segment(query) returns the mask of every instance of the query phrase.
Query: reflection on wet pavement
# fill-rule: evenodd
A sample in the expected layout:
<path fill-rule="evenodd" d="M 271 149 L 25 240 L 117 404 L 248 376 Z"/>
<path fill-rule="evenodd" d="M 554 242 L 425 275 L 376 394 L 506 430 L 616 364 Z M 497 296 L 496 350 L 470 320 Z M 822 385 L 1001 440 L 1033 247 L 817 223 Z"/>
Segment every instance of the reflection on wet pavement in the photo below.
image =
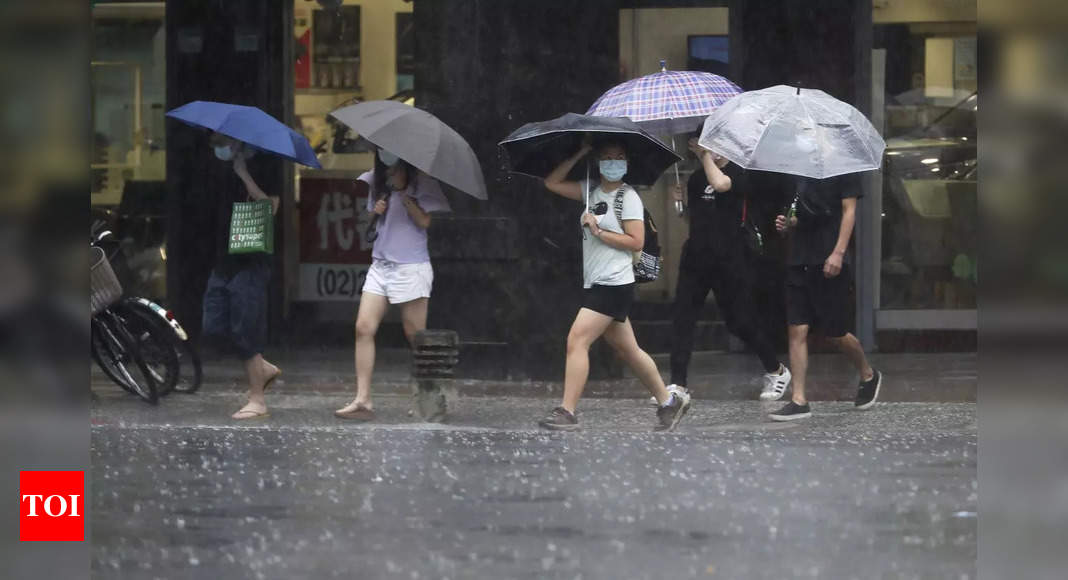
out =
<path fill-rule="evenodd" d="M 451 424 L 426 426 L 407 417 L 404 398 L 378 400 L 382 422 L 373 426 L 337 422 L 328 414 L 337 401 L 330 397 L 291 395 L 275 399 L 270 420 L 240 425 L 226 419 L 234 397 L 209 394 L 168 399 L 155 409 L 118 394 L 104 393 L 93 409 L 91 515 L 94 575 L 101 577 L 146 578 L 570 578 L 975 577 L 977 495 L 975 409 L 971 404 L 892 404 L 859 414 L 847 404 L 818 404 L 812 422 L 787 427 L 762 421 L 760 402 L 698 404 L 676 434 L 652 434 L 652 409 L 637 400 L 589 400 L 581 408 L 582 433 L 538 433 L 532 425 L 551 403 L 540 399 L 464 398 L 450 400 Z"/>

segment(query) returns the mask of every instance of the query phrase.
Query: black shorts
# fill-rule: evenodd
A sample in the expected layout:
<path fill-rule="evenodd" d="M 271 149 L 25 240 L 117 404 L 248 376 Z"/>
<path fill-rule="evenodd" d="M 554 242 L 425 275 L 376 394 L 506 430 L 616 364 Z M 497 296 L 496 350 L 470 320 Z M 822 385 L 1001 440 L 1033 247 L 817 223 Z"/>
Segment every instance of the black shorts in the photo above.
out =
<path fill-rule="evenodd" d="M 594 285 L 590 288 L 583 291 L 582 307 L 611 317 L 618 322 L 625 322 L 628 318 L 634 295 L 634 283 L 615 286 Z"/>
<path fill-rule="evenodd" d="M 822 265 L 810 265 L 806 266 L 789 266 L 786 279 L 787 324 L 792 325 L 808 325 L 826 337 L 835 338 L 843 336 L 849 331 L 849 314 L 852 304 L 850 293 L 852 279 L 849 268 L 844 265 L 838 276 L 831 278 L 824 277 Z"/>

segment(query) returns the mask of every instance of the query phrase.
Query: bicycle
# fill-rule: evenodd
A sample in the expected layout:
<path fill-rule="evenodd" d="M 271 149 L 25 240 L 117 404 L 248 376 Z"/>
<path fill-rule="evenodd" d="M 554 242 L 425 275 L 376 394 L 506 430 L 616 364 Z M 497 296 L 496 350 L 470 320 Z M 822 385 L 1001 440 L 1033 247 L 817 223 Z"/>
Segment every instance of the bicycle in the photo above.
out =
<path fill-rule="evenodd" d="M 123 388 L 151 404 L 158 403 L 158 379 L 142 356 L 139 342 L 130 331 L 122 317 L 110 308 L 121 299 L 122 289 L 102 249 L 92 245 L 90 270 L 91 356 L 109 377 Z"/>
<path fill-rule="evenodd" d="M 157 376 L 161 397 L 169 394 L 172 390 L 184 393 L 195 393 L 202 383 L 202 367 L 200 357 L 182 326 L 170 311 L 147 298 L 128 295 L 112 306 L 112 310 L 120 313 L 128 323 L 135 326 L 135 334 L 145 347 L 142 354 Z M 116 242 L 111 231 L 98 229 L 93 241 L 94 245 L 103 248 L 105 244 Z M 108 254 L 109 262 L 120 252 L 117 244 Z"/>

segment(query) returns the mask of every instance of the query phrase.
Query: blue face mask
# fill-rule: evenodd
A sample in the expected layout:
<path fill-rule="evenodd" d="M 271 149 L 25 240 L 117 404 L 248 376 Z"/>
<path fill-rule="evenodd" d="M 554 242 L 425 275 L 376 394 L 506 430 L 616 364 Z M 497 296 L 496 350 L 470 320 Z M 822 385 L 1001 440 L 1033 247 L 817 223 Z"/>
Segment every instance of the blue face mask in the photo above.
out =
<path fill-rule="evenodd" d="M 380 149 L 378 154 L 379 158 L 387 167 L 391 167 L 397 164 L 399 157 L 383 149 Z"/>
<path fill-rule="evenodd" d="M 599 160 L 599 168 L 600 174 L 607 180 L 613 182 L 621 180 L 627 172 L 627 160 Z"/>
<path fill-rule="evenodd" d="M 214 146 L 214 155 L 220 160 L 225 161 L 229 161 L 233 159 L 234 153 L 232 149 L 228 144 L 223 146 Z"/>

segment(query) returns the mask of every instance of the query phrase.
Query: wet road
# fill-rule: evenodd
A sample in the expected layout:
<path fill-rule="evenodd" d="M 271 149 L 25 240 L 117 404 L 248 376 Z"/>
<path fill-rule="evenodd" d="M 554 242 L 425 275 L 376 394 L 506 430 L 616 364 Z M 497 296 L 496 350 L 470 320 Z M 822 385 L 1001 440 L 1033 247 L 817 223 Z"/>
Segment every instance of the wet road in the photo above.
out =
<path fill-rule="evenodd" d="M 95 577 L 120 578 L 760 578 L 975 578 L 977 502 L 975 406 L 971 404 L 884 404 L 865 414 L 839 402 L 813 405 L 815 416 L 805 424 L 765 423 L 760 402 L 699 402 L 677 433 L 652 433 L 653 410 L 637 400 L 587 400 L 581 409 L 582 433 L 542 433 L 532 426 L 553 402 L 528 398 L 459 398 L 450 400 L 450 425 L 423 425 L 406 416 L 406 399 L 380 398 L 378 425 L 337 423 L 328 412 L 346 402 L 342 396 L 279 395 L 272 398 L 272 416 L 257 423 L 234 424 L 227 416 L 240 405 L 236 395 L 171 396 L 154 409 L 113 390 L 101 390 L 93 408 L 91 496 L 92 567 Z"/>

